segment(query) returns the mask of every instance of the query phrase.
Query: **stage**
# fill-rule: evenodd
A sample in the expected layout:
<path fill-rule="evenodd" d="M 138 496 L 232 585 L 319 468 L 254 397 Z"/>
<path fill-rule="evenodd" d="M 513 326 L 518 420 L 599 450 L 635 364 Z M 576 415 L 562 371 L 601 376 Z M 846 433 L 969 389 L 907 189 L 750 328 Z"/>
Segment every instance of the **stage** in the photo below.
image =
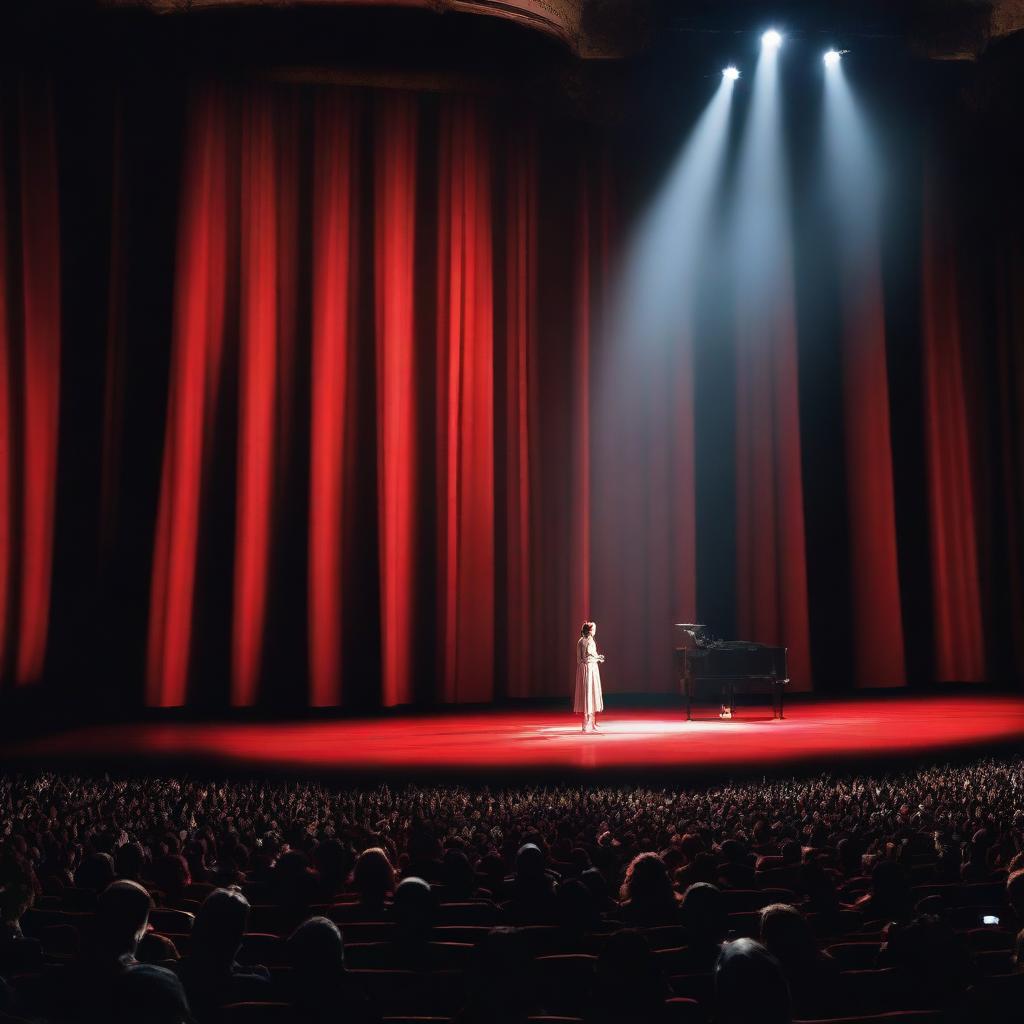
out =
<path fill-rule="evenodd" d="M 427 774 L 522 774 L 554 770 L 572 774 L 653 772 L 669 774 L 776 772 L 810 766 L 829 766 L 924 756 L 939 759 L 953 753 L 985 752 L 1024 740 L 1024 698 L 1001 696 L 895 697 L 791 703 L 783 720 L 774 720 L 763 707 L 739 708 L 733 721 L 721 721 L 705 706 L 689 724 L 680 709 L 612 710 L 600 718 L 601 732 L 582 736 L 578 718 L 555 710 L 445 712 L 309 722 L 154 723 L 89 726 L 8 745 L 5 764 L 74 765 L 86 770 L 127 769 L 133 771 L 200 768 L 420 778 Z"/>

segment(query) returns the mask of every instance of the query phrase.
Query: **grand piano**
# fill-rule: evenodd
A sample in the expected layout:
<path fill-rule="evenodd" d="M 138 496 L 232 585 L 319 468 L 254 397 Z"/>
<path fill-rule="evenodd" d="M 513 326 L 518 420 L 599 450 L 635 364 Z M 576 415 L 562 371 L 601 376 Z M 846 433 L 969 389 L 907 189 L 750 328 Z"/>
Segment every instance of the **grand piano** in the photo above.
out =
<path fill-rule="evenodd" d="M 696 624 L 674 624 L 675 668 L 686 703 L 687 721 L 692 720 L 692 701 L 698 684 L 716 683 L 720 688 L 723 719 L 732 717 L 737 686 L 743 692 L 770 692 L 774 718 L 783 719 L 784 688 L 789 682 L 787 667 L 787 649 L 744 641 L 725 641 L 712 638 L 705 626 Z"/>

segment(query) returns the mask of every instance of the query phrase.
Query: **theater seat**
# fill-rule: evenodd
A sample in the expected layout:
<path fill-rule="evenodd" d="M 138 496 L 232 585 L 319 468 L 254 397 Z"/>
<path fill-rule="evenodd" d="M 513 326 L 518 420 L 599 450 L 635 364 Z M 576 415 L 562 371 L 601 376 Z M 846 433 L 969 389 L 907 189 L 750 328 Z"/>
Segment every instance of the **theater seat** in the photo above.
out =
<path fill-rule="evenodd" d="M 345 944 L 387 941 L 393 936 L 394 926 L 392 922 L 351 922 L 349 923 L 339 923 Z"/>
<path fill-rule="evenodd" d="M 844 1005 L 848 1005 L 854 1012 L 863 1015 L 880 1014 L 900 1010 L 930 1010 L 927 997 L 914 982 L 896 969 L 884 969 L 844 971 L 839 976 L 846 996 Z"/>
<path fill-rule="evenodd" d="M 268 966 L 282 966 L 290 963 L 284 941 L 280 936 L 264 933 L 249 932 L 244 935 L 237 958 L 239 963 Z"/>
<path fill-rule="evenodd" d="M 981 978 L 972 991 L 978 1011 L 975 1019 L 989 1021 L 998 1024 L 1019 1024 L 1021 1017 L 1021 1008 L 1024 1004 L 1024 974 L 1008 974 Z"/>
<path fill-rule="evenodd" d="M 243 1002 L 228 1005 L 223 1008 L 221 1018 L 223 1024 L 290 1024 L 295 1018 L 291 1007 L 288 1003 L 280 1002 Z"/>
<path fill-rule="evenodd" d="M 764 907 L 774 903 L 794 904 L 797 900 L 795 893 L 788 888 L 766 888 L 747 890 L 723 890 L 721 895 L 723 904 L 729 914 L 759 911 Z"/>
<path fill-rule="evenodd" d="M 450 1024 L 452 1018 L 448 1017 L 430 1016 L 387 1016 L 380 1019 L 385 1024 Z"/>
<path fill-rule="evenodd" d="M 589 954 L 560 954 L 540 957 L 535 960 L 539 998 L 545 1008 L 556 1014 L 583 1015 L 591 997 L 597 958 Z"/>
<path fill-rule="evenodd" d="M 687 931 L 680 925 L 666 925 L 643 929 L 644 934 L 653 950 L 667 950 L 687 945 Z"/>
<path fill-rule="evenodd" d="M 968 930 L 963 935 L 969 949 L 976 952 L 999 950 L 1012 951 L 1015 944 L 1015 936 L 1013 932 L 995 927 L 981 927 Z"/>
<path fill-rule="evenodd" d="M 713 1003 L 714 993 L 714 982 L 712 973 L 689 973 L 678 975 L 672 975 L 669 980 L 672 991 L 676 997 L 689 999 L 699 1003 L 705 1008 L 709 1010 Z"/>
<path fill-rule="evenodd" d="M 851 941 L 829 945 L 826 951 L 837 963 L 841 971 L 865 970 L 872 969 L 876 966 L 880 950 L 880 942 L 855 942 Z"/>
<path fill-rule="evenodd" d="M 185 911 L 173 909 L 159 908 L 150 911 L 149 922 L 155 932 L 170 933 L 182 934 L 191 932 L 195 919 L 193 914 Z"/>
<path fill-rule="evenodd" d="M 802 1019 L 794 1020 L 792 1024 L 941 1024 L 946 1019 L 941 1011 L 904 1010 L 871 1015 L 834 1018 Z"/>
<path fill-rule="evenodd" d="M 727 927 L 730 935 L 736 938 L 744 937 L 759 938 L 761 917 L 759 911 L 740 912 L 730 913 L 727 920 Z"/>
<path fill-rule="evenodd" d="M 465 1002 L 465 984 L 462 972 L 446 971 L 419 972 L 399 970 L 351 970 L 349 974 L 354 984 L 361 987 L 384 1016 L 420 1015 L 449 1017 L 458 1012 Z"/>
<path fill-rule="evenodd" d="M 449 925 L 469 925 L 492 926 L 499 923 L 499 912 L 497 907 L 492 903 L 485 901 L 468 901 L 441 904 L 438 910 L 436 919 L 438 924 Z"/>
<path fill-rule="evenodd" d="M 985 977 L 1012 973 L 1014 968 L 1013 953 L 1008 950 L 991 950 L 975 953 L 972 958 L 974 963 L 980 975 Z"/>
<path fill-rule="evenodd" d="M 673 997 L 665 1001 L 663 1020 L 669 1024 L 705 1024 L 707 1017 L 707 1013 L 704 1007 L 696 1000 L 680 997 Z"/>

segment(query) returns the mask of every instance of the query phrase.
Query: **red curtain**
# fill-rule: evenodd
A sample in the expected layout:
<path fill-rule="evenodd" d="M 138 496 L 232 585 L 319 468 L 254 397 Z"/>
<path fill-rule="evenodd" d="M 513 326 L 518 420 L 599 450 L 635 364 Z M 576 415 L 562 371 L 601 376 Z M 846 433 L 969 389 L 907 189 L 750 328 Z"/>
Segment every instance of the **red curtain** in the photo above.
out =
<path fill-rule="evenodd" d="M 519 124 L 507 155 L 505 225 L 505 342 L 506 346 L 505 391 L 507 566 L 507 692 L 513 697 L 525 697 L 537 693 L 535 648 L 536 608 L 534 553 L 539 529 L 537 501 L 540 442 L 538 423 L 539 387 L 537 245 L 538 223 L 538 142 L 535 128 Z"/>
<path fill-rule="evenodd" d="M 490 125 L 476 101 L 446 97 L 441 108 L 438 240 L 437 410 L 438 450 L 437 506 L 439 514 L 439 610 L 444 620 L 441 671 L 443 699 L 450 701 L 484 701 L 493 696 L 495 619 L 495 543 L 494 399 Z"/>
<path fill-rule="evenodd" d="M 871 241 L 843 262 L 841 278 L 843 384 L 849 535 L 849 558 L 853 620 L 853 679 L 857 686 L 894 686 L 906 683 L 904 642 L 898 560 L 883 296 L 879 252 L 870 229 L 861 224 L 860 231 L 872 235 Z"/>
<path fill-rule="evenodd" d="M 353 329 L 355 262 L 351 256 L 358 230 L 355 188 L 357 163 L 354 157 L 355 121 L 352 105 L 337 93 L 318 96 L 315 114 L 313 221 L 313 277 L 311 359 L 308 630 L 311 704 L 316 707 L 340 704 L 342 679 L 342 587 L 345 576 L 344 550 L 346 455 L 348 434 L 349 378 Z"/>
<path fill-rule="evenodd" d="M 239 400 L 232 678 L 232 704 L 255 704 L 261 672 L 276 501 L 275 482 L 280 477 L 287 449 L 286 438 L 289 425 L 286 407 L 294 346 L 295 201 L 294 133 L 286 130 L 295 119 L 278 116 L 270 97 L 257 91 L 243 111 L 241 150 L 241 280 L 238 372 Z"/>
<path fill-rule="evenodd" d="M 148 650 L 147 703 L 157 706 L 176 706 L 186 703 L 191 660 L 196 573 L 202 516 L 204 479 L 211 452 L 224 349 L 228 249 L 229 187 L 227 171 L 228 129 L 224 97 L 216 91 L 205 91 L 194 107 L 186 158 L 183 208 L 178 244 L 173 338 L 165 441 L 155 537 Z"/>
<path fill-rule="evenodd" d="M 103 529 L 116 535 L 126 527 L 115 466 L 120 404 L 135 466 L 160 459 L 156 494 L 139 484 L 125 508 L 156 506 L 150 588 L 146 701 L 153 705 L 273 702 L 286 687 L 268 686 L 282 668 L 308 659 L 308 680 L 295 683 L 296 703 L 400 705 L 426 699 L 461 702 L 568 693 L 578 624 L 596 617 L 610 694 L 671 690 L 670 623 L 698 617 L 696 576 L 699 426 L 694 419 L 699 318 L 642 351 L 604 330 L 604 307 L 614 280 L 619 179 L 603 140 L 590 129 L 553 130 L 544 120 L 479 97 L 274 87 L 241 90 L 205 85 L 189 103 L 177 227 L 172 345 L 166 377 L 157 355 L 146 367 L 147 400 L 167 405 L 159 443 L 132 438 L 131 395 L 145 354 L 124 309 L 128 289 L 110 281 L 106 397 L 96 424 Z M 854 611 L 853 677 L 859 685 L 901 684 L 914 638 L 900 624 L 916 594 L 930 589 L 937 679 L 986 679 L 994 634 L 981 606 L 1003 604 L 1007 621 L 1020 611 L 1021 379 L 1012 259 L 997 315 L 993 381 L 966 358 L 967 328 L 984 296 L 965 292 L 950 230 L 929 192 L 923 256 L 921 373 L 930 560 L 898 562 L 892 437 L 907 426 L 889 399 L 885 307 L 878 248 L 856 268 L 840 261 L 841 363 L 849 551 L 808 551 L 804 510 L 800 419 L 794 282 L 738 299 L 734 378 L 720 371 L 726 406 L 735 399 L 735 454 L 736 560 L 736 636 L 788 646 L 795 689 L 811 686 L 808 560 L 849 560 L 851 590 L 835 602 Z M 0 185 L 0 643 L 4 676 L 27 682 L 44 671 L 56 511 L 61 329 L 56 145 L 46 90 L 21 98 Z M 115 213 L 111 265 L 122 270 L 138 253 L 120 244 L 130 218 Z M 1022 630 L 1003 629 L 1021 665 Z"/>
<path fill-rule="evenodd" d="M 420 498 L 420 461 L 417 426 L 419 381 L 422 371 L 422 353 L 417 350 L 414 319 L 418 110 L 413 96 L 391 93 L 378 100 L 375 130 L 375 296 L 376 338 L 378 519 L 381 603 L 382 701 L 387 707 L 412 701 L 416 651 L 414 647 L 417 584 L 416 511 Z"/>
<path fill-rule="evenodd" d="M 986 674 L 979 568 L 968 389 L 956 261 L 950 218 L 940 211 L 935 181 L 927 181 L 922 259 L 922 365 L 932 587 L 935 678 L 944 681 L 981 681 Z"/>
<path fill-rule="evenodd" d="M 737 622 L 741 636 L 788 647 L 788 667 L 794 690 L 810 689 L 811 677 L 802 477 L 797 389 L 797 363 L 794 313 L 791 293 L 778 295 L 773 310 L 741 308 L 736 361 Z"/>
<path fill-rule="evenodd" d="M 12 455 L 14 436 L 11 385 L 12 372 L 11 363 L 12 334 L 11 327 L 11 303 L 8 293 L 8 239 L 12 233 L 8 224 L 6 187 L 4 162 L 0 159 L 0 671 L 4 676 L 8 658 L 8 616 L 14 548 L 13 525 L 13 474 Z M 4 140 L 0 137 L 0 153 L 4 148 Z"/>
<path fill-rule="evenodd" d="M 15 154 L 0 171 L 0 670 L 5 676 L 11 660 L 16 684 L 36 682 L 44 672 L 50 624 L 59 423 L 61 335 L 60 239 L 56 142 L 51 88 L 46 82 L 25 82 L 13 91 L 16 101 L 8 138 L 0 138 L 1 152 Z"/>

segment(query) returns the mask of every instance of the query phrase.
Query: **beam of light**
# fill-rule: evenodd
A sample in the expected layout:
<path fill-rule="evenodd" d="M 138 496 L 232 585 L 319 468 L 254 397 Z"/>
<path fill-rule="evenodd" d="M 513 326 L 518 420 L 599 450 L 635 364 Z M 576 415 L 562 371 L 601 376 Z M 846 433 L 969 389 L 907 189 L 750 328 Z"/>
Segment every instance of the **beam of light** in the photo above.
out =
<path fill-rule="evenodd" d="M 733 242 L 736 247 L 738 287 L 765 298 L 777 288 L 781 277 L 789 281 L 791 256 L 790 203 L 778 95 L 776 48 L 767 45 L 759 57 L 754 77 L 752 96 L 742 139 L 737 183 L 738 193 L 733 213 Z"/>
<path fill-rule="evenodd" d="M 845 463 L 848 482 L 847 495 L 851 610 L 855 635 L 871 635 L 880 641 L 855 654 L 852 674 L 858 685 L 899 685 L 905 682 L 904 636 L 902 628 L 891 439 L 881 248 L 880 167 L 868 129 L 846 80 L 843 63 L 838 61 L 825 70 L 822 182 L 834 236 L 823 243 L 833 249 L 836 259 L 842 364 Z"/>
<path fill-rule="evenodd" d="M 725 153 L 729 109 L 735 79 L 724 74 L 712 99 L 703 112 L 663 184 L 632 233 L 615 290 L 611 326 L 614 336 L 637 351 L 678 337 L 681 326 L 691 314 L 696 273 L 705 250 L 708 218 Z"/>
<path fill-rule="evenodd" d="M 823 56 L 823 60 L 826 67 L 831 68 L 835 68 L 840 63 L 841 53 L 833 49 L 829 49 Z"/>
<path fill-rule="evenodd" d="M 737 626 L 742 635 L 789 646 L 791 678 L 806 687 L 811 676 L 799 413 L 797 349 L 790 191 L 780 110 L 777 49 L 764 47 L 759 57 L 740 146 L 736 198 L 730 235 L 733 254 L 735 305 L 735 414 Z"/>
<path fill-rule="evenodd" d="M 734 82 L 740 77 L 740 71 L 734 66 L 731 65 L 723 69 L 722 74 L 727 81 Z"/>
<path fill-rule="evenodd" d="M 844 237 L 844 245 L 851 251 L 873 243 L 877 230 L 880 184 L 878 162 L 862 116 L 853 97 L 846 78 L 842 62 L 837 62 L 829 67 L 825 77 L 823 123 L 825 165 L 825 182 L 838 229 Z"/>
<path fill-rule="evenodd" d="M 768 29 L 762 36 L 762 45 L 767 50 L 777 50 L 781 45 L 783 38 L 780 32 L 774 29 Z"/>

